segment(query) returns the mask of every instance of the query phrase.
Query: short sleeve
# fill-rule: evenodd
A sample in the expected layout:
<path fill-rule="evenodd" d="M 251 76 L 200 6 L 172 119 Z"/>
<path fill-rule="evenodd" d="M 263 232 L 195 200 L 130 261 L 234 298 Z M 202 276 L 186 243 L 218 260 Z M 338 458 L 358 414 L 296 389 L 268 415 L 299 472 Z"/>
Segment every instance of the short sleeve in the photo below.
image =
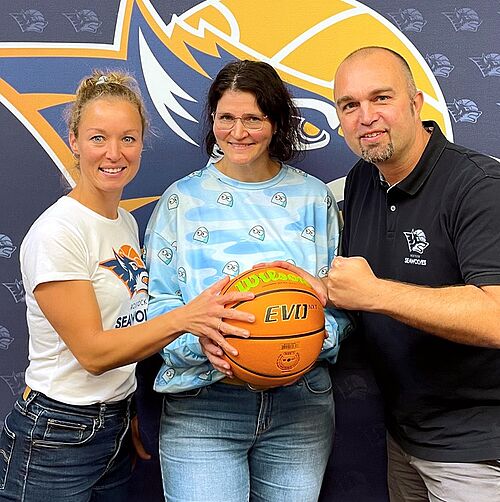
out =
<path fill-rule="evenodd" d="M 70 227 L 64 222 L 54 219 L 47 219 L 37 222 L 30 230 L 21 245 L 21 269 L 25 289 L 33 292 L 37 285 L 45 282 L 75 280 L 91 280 L 91 272 L 89 268 L 88 250 L 83 238 L 76 229 Z"/>
<path fill-rule="evenodd" d="M 500 284 L 500 233 L 499 229 L 500 215 L 500 206 L 498 199 L 500 192 L 500 179 L 495 177 L 487 176 L 478 181 L 467 193 L 460 205 L 455 222 L 453 235 L 458 259 L 465 284 L 472 284 L 478 286 Z"/>

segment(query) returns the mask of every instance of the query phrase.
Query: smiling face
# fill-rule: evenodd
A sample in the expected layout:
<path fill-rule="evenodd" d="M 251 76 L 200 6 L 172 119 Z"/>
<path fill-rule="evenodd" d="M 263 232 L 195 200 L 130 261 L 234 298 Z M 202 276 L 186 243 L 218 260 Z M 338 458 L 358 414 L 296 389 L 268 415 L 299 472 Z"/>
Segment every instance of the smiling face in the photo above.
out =
<path fill-rule="evenodd" d="M 257 175 L 268 171 L 273 164 L 270 158 L 269 149 L 273 134 L 273 126 L 269 120 L 265 118 L 261 131 L 246 130 L 241 121 L 237 120 L 232 130 L 221 130 L 214 122 L 213 129 L 217 142 L 225 157 L 218 163 L 218 167 L 226 174 L 239 180 L 245 173 L 245 178 L 252 173 L 247 172 L 250 168 Z M 257 104 L 255 96 L 249 92 L 232 91 L 228 90 L 224 93 L 219 101 L 215 112 L 217 115 L 226 114 L 234 117 L 251 116 L 263 117 L 264 114 Z M 246 172 L 241 171 L 243 167 Z"/>
<path fill-rule="evenodd" d="M 422 140 L 423 130 L 419 114 L 424 101 L 420 91 L 411 96 L 409 81 L 402 64 L 393 53 L 379 49 L 355 54 L 340 65 L 335 80 L 335 97 L 338 115 L 346 142 L 353 152 L 381 168 L 388 167 L 403 171 L 411 170 L 426 144 Z"/>
<path fill-rule="evenodd" d="M 99 98 L 89 102 L 83 109 L 78 127 L 78 137 L 71 131 L 69 139 L 71 149 L 79 159 L 80 173 L 80 178 L 75 189 L 75 198 L 92 209 L 100 212 L 101 201 L 109 195 L 113 201 L 119 200 L 124 187 L 133 179 L 138 172 L 143 145 L 141 116 L 136 106 L 125 99 L 119 98 Z"/>

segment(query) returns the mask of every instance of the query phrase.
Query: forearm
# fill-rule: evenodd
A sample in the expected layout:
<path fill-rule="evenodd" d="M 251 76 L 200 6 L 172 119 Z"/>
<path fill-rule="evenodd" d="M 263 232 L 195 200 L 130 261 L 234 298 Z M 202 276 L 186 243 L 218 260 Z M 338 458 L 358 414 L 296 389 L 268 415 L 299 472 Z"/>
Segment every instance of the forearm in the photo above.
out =
<path fill-rule="evenodd" d="M 212 339 L 226 351 L 236 355 L 237 351 L 228 343 L 222 334 L 247 337 L 249 333 L 248 329 L 224 321 L 233 319 L 244 322 L 251 322 L 255 321 L 255 316 L 239 310 L 224 307 L 225 305 L 240 301 L 248 301 L 254 297 L 253 293 L 247 292 L 231 292 L 224 294 L 220 294 L 221 290 L 229 281 L 227 277 L 212 285 L 188 303 L 177 307 L 166 313 L 137 326 L 108 331 L 94 330 L 95 335 L 95 343 L 83 342 L 90 349 L 74 351 L 80 355 L 79 362 L 84 358 L 86 363 L 84 367 L 90 371 L 98 373 L 121 365 L 140 360 L 158 351 L 170 343 L 183 333 L 191 333 L 198 337 L 207 337 Z"/>
<path fill-rule="evenodd" d="M 185 332 L 183 320 L 182 308 L 174 310 L 166 315 L 159 316 L 145 323 L 123 328 L 96 331 L 92 336 L 92 343 L 89 343 L 84 353 L 80 352 L 79 361 L 86 370 L 93 374 L 101 374 L 111 369 L 142 360 L 158 352 L 163 348 Z"/>
<path fill-rule="evenodd" d="M 366 305 L 360 305 L 359 309 L 387 315 L 410 326 L 457 343 L 496 348 L 500 348 L 500 306 L 498 301 L 497 294 L 490 294 L 499 287 L 481 288 L 470 285 L 436 288 L 419 286 L 378 279 L 378 284 L 366 298 Z"/>

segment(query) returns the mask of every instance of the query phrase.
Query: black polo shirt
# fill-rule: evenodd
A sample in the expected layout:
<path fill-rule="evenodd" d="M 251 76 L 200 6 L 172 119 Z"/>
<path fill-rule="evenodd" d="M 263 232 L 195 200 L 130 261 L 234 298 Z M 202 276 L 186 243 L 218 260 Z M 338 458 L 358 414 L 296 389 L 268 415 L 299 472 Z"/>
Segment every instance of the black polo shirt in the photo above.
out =
<path fill-rule="evenodd" d="M 345 192 L 343 250 L 344 256 L 364 256 L 378 277 L 434 287 L 469 284 L 478 286 L 500 284 L 500 164 L 491 158 L 448 142 L 435 122 L 429 122 L 424 125 L 433 128 L 432 135 L 419 162 L 409 176 L 389 189 L 374 165 L 360 160 L 347 176 Z M 407 452 L 423 459 L 459 462 L 500 459 L 500 351 L 453 343 L 412 328 L 387 316 L 360 312 L 360 323 L 385 403 L 388 430 Z"/>

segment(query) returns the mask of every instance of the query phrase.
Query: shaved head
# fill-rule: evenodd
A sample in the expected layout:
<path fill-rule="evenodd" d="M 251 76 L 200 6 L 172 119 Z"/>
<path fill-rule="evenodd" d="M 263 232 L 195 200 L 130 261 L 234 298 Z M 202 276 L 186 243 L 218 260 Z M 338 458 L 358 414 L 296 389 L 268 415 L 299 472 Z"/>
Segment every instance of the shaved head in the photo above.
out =
<path fill-rule="evenodd" d="M 355 58 L 361 58 L 369 56 L 378 52 L 384 52 L 393 56 L 399 64 L 403 74 L 407 83 L 408 93 L 411 99 L 417 92 L 415 81 L 412 72 L 408 63 L 399 53 L 389 48 L 378 46 L 366 46 L 358 49 L 349 54 L 342 62 L 339 66 L 339 68 L 345 63 Z"/>

